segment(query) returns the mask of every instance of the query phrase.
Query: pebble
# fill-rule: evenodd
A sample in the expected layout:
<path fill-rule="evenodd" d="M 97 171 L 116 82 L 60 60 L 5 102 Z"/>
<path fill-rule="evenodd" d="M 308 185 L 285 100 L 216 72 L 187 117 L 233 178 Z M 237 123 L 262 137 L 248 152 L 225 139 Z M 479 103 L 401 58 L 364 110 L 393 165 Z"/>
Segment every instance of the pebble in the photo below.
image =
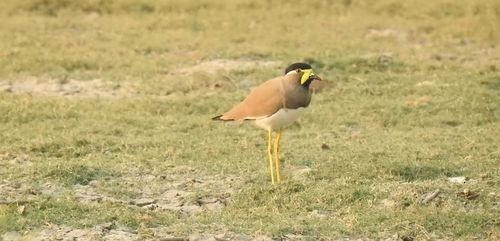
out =
<path fill-rule="evenodd" d="M 154 199 L 148 198 L 139 198 L 141 199 L 137 199 L 133 201 L 133 204 L 141 207 L 144 206 L 152 204 L 156 202 Z"/>
<path fill-rule="evenodd" d="M 453 183 L 465 184 L 466 182 L 466 177 L 462 176 L 458 176 L 460 177 L 452 177 L 448 178 L 449 181 Z"/>

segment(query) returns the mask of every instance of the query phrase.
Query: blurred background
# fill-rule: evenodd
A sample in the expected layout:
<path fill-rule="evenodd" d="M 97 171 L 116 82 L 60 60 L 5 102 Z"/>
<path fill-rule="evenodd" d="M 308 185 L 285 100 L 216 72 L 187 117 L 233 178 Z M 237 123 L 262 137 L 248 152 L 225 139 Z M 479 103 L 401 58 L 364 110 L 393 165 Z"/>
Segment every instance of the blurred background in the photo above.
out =
<path fill-rule="evenodd" d="M 331 1 L 322 0 L 304 1 L 244 1 L 239 1 L 101 0 L 40 0 L 16 1 L 4 0 L 1 11 L 1 46 L 0 73 L 3 78 L 15 78 L 31 76 L 59 79 L 63 78 L 88 79 L 98 78 L 116 81 L 152 81 L 161 83 L 146 91 L 158 94 L 167 90 L 172 83 L 170 74 L 201 62 L 216 59 L 238 59 L 249 62 L 281 61 L 273 67 L 281 69 L 287 64 L 296 60 L 306 60 L 322 71 L 342 70 L 352 72 L 363 71 L 364 67 L 394 68 L 401 69 L 408 65 L 424 67 L 444 65 L 459 68 L 489 70 L 498 64 L 499 22 L 500 3 L 493 0 L 466 0 L 459 3 L 447 0 L 431 1 L 397 1 L 387 0 L 373 1 L 353 0 Z M 223 68 L 224 73 L 230 72 L 231 67 Z M 197 78 L 196 84 L 204 83 Z"/>

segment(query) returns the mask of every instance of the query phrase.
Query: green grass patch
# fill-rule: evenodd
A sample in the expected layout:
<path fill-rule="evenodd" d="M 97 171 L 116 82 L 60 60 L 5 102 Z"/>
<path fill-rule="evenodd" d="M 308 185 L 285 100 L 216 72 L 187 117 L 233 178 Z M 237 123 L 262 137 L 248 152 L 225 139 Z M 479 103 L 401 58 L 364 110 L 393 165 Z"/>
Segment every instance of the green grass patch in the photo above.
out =
<path fill-rule="evenodd" d="M 89 182 L 93 180 L 104 179 L 104 180 L 109 179 L 118 175 L 102 170 L 103 169 L 94 168 L 86 166 L 79 164 L 75 165 L 71 165 L 59 166 L 47 173 L 46 176 L 48 178 L 55 179 L 59 182 L 64 183 L 68 185 L 74 185 L 78 184 L 81 185 L 85 185 L 89 184 Z"/>

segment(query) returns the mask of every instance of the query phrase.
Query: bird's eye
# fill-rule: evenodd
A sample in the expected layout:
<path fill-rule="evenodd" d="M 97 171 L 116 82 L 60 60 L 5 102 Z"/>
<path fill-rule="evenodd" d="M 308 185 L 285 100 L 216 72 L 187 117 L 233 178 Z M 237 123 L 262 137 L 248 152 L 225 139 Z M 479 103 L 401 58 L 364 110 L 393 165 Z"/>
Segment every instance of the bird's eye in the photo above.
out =
<path fill-rule="evenodd" d="M 298 69 L 296 70 L 298 74 L 299 73 L 301 72 L 301 69 Z"/>

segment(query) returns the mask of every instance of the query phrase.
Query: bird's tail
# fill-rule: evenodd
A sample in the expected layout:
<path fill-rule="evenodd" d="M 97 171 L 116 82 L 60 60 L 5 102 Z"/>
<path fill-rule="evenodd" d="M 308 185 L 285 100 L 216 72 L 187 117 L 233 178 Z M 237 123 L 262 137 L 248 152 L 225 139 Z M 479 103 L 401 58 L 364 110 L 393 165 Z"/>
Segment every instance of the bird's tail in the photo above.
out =
<path fill-rule="evenodd" d="M 211 118 L 213 120 L 223 120 L 219 118 L 223 116 L 221 115 L 216 116 Z"/>
<path fill-rule="evenodd" d="M 224 115 L 219 115 L 211 118 L 212 120 L 221 121 L 234 121 L 234 119 L 224 119 L 220 118 Z"/>

